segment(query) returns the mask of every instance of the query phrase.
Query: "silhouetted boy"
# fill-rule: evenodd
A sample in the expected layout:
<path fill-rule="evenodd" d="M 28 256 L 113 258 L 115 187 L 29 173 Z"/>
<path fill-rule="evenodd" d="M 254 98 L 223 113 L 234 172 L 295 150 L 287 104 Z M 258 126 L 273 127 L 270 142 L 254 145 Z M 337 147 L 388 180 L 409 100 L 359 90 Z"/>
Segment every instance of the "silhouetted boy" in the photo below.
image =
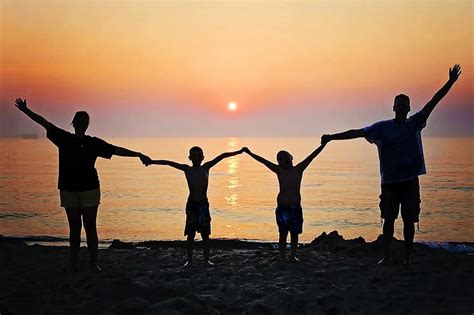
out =
<path fill-rule="evenodd" d="M 303 173 L 316 156 L 323 150 L 324 145 L 321 145 L 306 158 L 301 162 L 293 167 L 293 157 L 286 151 L 279 151 L 277 157 L 278 165 L 275 164 L 251 152 L 248 148 L 244 148 L 244 152 L 248 153 L 253 158 L 266 166 L 277 175 L 279 183 L 279 193 L 277 197 L 277 207 L 275 211 L 277 224 L 279 231 L 279 247 L 282 261 L 286 260 L 286 242 L 289 231 L 291 236 L 291 251 L 290 262 L 299 262 L 296 256 L 296 252 L 298 243 L 298 235 L 302 233 L 303 220 L 300 189 Z"/>
<path fill-rule="evenodd" d="M 171 161 L 163 160 L 152 160 L 150 164 L 163 165 L 167 165 L 178 169 L 184 171 L 189 189 L 189 194 L 186 206 L 186 221 L 184 235 L 187 236 L 187 261 L 183 267 L 187 267 L 192 266 L 193 244 L 196 232 L 200 233 L 203 241 L 204 255 L 204 261 L 209 267 L 214 265 L 209 259 L 209 236 L 211 233 L 211 220 L 207 195 L 208 184 L 209 180 L 209 170 L 224 158 L 230 157 L 239 154 L 243 153 L 243 148 L 238 151 L 223 153 L 212 160 L 201 165 L 204 158 L 203 151 L 200 147 L 194 146 L 189 151 L 189 159 L 192 163 L 192 166 Z"/>

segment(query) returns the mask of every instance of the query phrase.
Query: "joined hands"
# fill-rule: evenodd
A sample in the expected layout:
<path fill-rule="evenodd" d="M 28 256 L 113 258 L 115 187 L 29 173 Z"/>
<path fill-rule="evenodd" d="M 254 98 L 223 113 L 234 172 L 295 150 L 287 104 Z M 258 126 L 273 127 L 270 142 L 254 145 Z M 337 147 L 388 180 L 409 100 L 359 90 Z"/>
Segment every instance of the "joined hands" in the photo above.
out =
<path fill-rule="evenodd" d="M 149 157 L 143 154 L 140 154 L 139 159 L 140 157 L 140 159 L 143 164 L 143 165 L 147 166 L 151 165 L 152 159 Z"/>

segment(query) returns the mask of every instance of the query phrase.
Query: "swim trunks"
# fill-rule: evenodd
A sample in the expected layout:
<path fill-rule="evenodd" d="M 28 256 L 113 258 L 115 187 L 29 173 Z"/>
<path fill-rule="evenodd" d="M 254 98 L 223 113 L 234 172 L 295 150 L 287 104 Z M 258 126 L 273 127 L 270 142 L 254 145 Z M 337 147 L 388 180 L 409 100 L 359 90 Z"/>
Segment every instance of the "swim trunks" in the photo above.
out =
<path fill-rule="evenodd" d="M 303 221 L 302 209 L 300 205 L 293 206 L 278 206 L 275 211 L 277 225 L 280 233 L 288 233 L 288 232 L 300 234 L 302 233 Z"/>
<path fill-rule="evenodd" d="M 186 223 L 185 228 L 184 235 L 192 234 L 198 232 L 202 235 L 211 235 L 211 226 L 210 228 L 211 219 L 209 209 L 209 204 L 207 200 L 204 200 L 199 202 L 188 201 L 186 205 Z"/>

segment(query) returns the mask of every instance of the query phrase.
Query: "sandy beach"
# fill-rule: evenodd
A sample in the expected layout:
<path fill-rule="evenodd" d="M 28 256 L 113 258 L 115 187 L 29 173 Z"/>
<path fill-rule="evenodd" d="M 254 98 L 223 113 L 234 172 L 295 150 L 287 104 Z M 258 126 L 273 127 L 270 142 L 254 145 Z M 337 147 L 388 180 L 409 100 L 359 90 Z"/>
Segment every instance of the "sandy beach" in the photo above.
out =
<path fill-rule="evenodd" d="M 402 264 L 402 243 L 398 241 L 393 245 L 395 262 L 386 266 L 375 265 L 381 249 L 380 240 L 366 243 L 363 239 L 345 240 L 335 232 L 317 237 L 311 244 L 302 245 L 299 254 L 302 263 L 296 264 L 280 262 L 275 244 L 226 240 L 213 240 L 211 256 L 215 263 L 215 267 L 206 267 L 201 263 L 202 254 L 198 248 L 195 254 L 195 265 L 188 269 L 181 268 L 185 260 L 184 241 L 153 241 L 137 243 L 114 242 L 109 248 L 100 250 L 100 262 L 104 272 L 94 273 L 87 271 L 87 249 L 81 248 L 81 271 L 74 273 L 68 271 L 69 248 L 54 246 L 26 245 L 22 240 L 0 236 L 0 314 L 250 314 L 471 314 L 474 310 L 474 255 L 467 253 L 457 253 L 416 244 L 414 263 L 407 267 Z"/>

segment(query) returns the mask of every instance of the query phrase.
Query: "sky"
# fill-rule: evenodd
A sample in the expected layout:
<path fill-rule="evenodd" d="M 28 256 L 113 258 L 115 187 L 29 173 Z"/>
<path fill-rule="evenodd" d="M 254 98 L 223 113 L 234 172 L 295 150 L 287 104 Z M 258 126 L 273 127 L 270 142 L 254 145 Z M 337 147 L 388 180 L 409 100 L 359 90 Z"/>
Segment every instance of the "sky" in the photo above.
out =
<path fill-rule="evenodd" d="M 16 97 L 27 98 L 29 107 L 60 127 L 68 128 L 75 111 L 87 110 L 91 117 L 90 133 L 106 137 L 217 136 L 312 136 L 366 126 L 376 121 L 392 118 L 393 97 L 401 92 L 410 96 L 413 112 L 419 110 L 447 80 L 449 68 L 458 62 L 463 70 L 461 77 L 430 118 L 425 134 L 435 136 L 473 136 L 473 1 L 234 1 L 166 1 L 48 1 L 0 0 L 0 137 L 42 134 L 40 129 L 20 114 L 13 104 Z M 237 102 L 237 111 L 228 111 L 228 102 Z"/>

